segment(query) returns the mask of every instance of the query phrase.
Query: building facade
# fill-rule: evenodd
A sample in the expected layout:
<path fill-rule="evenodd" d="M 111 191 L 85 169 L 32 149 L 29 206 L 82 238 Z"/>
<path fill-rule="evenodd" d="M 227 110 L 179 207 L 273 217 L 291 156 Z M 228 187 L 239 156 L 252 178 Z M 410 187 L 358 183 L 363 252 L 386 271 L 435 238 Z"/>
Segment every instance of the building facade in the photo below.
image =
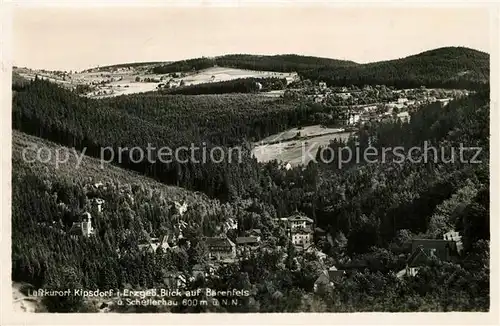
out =
<path fill-rule="evenodd" d="M 232 259 L 236 259 L 236 245 L 232 241 L 225 237 L 209 237 L 204 239 L 207 246 L 209 254 L 209 258 L 219 260 Z"/>

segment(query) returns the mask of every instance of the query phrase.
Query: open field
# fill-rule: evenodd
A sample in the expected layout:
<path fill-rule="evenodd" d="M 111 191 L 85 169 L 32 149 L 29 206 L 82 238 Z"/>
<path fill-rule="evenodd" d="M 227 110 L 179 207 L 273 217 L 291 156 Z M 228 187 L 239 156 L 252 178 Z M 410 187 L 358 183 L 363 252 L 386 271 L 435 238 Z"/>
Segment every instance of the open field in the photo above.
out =
<path fill-rule="evenodd" d="M 179 86 L 182 80 L 185 86 L 214 82 L 218 82 L 244 78 L 286 78 L 287 82 L 291 82 L 299 77 L 296 73 L 283 73 L 267 71 L 259 71 L 219 67 L 210 68 L 194 72 L 173 74 L 156 74 L 150 73 L 148 67 L 140 67 L 134 68 L 129 68 L 115 69 L 108 71 L 103 70 L 97 71 L 90 71 L 60 74 L 26 69 L 18 69 L 17 72 L 23 77 L 31 80 L 38 76 L 61 85 L 68 88 L 74 88 L 78 85 L 87 85 L 93 88 L 84 95 L 94 98 L 110 97 L 122 95 L 155 91 L 159 84 L 171 83 L 175 87 Z M 279 94 L 273 94 L 270 96 L 279 96 Z"/>
<path fill-rule="evenodd" d="M 286 78 L 290 82 L 298 77 L 296 73 L 285 73 L 266 71 L 259 71 L 239 69 L 222 67 L 214 67 L 203 70 L 197 72 L 184 78 L 184 80 L 187 85 L 204 83 L 211 82 L 217 82 L 243 78 L 268 78 L 272 77 L 279 78 Z"/>
<path fill-rule="evenodd" d="M 260 141 L 259 144 L 268 144 L 276 142 L 284 141 L 292 139 L 300 134 L 299 138 L 304 138 L 308 137 L 319 136 L 327 134 L 338 133 L 345 130 L 342 128 L 330 128 L 319 125 L 313 125 L 309 126 L 300 128 L 294 128 L 284 131 L 280 133 L 269 136 Z"/>
<path fill-rule="evenodd" d="M 318 125 L 305 127 L 301 130 L 294 128 L 275 135 L 270 136 L 259 142 L 254 144 L 255 146 L 251 152 L 259 162 L 268 162 L 273 160 L 277 160 L 284 163 L 290 163 L 291 166 L 297 166 L 302 164 L 307 165 L 316 154 L 318 147 L 326 145 L 334 139 L 345 140 L 349 138 L 352 132 L 346 132 L 340 128 L 325 128 Z M 299 130 L 301 132 L 301 136 L 293 140 Z"/>

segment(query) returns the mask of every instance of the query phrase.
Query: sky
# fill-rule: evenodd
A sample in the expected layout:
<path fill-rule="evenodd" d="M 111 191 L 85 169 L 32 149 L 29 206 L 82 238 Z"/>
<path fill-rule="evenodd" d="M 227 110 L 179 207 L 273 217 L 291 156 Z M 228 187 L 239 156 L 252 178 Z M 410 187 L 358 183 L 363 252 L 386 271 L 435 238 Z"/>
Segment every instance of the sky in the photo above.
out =
<path fill-rule="evenodd" d="M 368 8 L 311 7 L 265 8 L 161 7 L 85 8 L 15 7 L 12 16 L 12 53 L 13 65 L 31 68 L 57 70 L 81 70 L 101 65 L 148 61 L 170 61 L 198 57 L 238 53 L 261 54 L 299 54 L 350 60 L 361 63 L 400 58 L 443 46 L 464 46 L 489 52 L 489 14 L 485 9 L 473 8 Z"/>

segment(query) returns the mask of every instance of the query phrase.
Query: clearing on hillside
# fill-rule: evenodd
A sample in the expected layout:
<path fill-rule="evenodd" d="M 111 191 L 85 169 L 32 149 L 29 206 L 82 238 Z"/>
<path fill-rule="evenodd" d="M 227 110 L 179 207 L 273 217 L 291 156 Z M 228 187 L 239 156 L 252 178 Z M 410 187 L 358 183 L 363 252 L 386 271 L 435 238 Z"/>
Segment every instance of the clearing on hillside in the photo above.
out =
<path fill-rule="evenodd" d="M 307 165 L 315 156 L 319 146 L 323 146 L 328 144 L 335 139 L 346 141 L 353 132 L 347 132 L 342 128 L 329 128 L 318 125 L 304 127 L 300 129 L 294 128 L 285 131 L 268 137 L 259 142 L 255 143 L 253 148 L 252 153 L 259 162 L 268 162 L 274 160 L 284 163 L 290 163 L 290 166 Z"/>

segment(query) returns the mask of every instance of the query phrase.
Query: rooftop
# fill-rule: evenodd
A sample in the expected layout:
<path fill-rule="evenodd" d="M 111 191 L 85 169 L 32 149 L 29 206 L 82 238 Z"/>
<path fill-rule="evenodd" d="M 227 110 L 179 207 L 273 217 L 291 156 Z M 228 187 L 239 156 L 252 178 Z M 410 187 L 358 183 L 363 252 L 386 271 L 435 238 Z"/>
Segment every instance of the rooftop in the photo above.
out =
<path fill-rule="evenodd" d="M 222 237 L 206 237 L 204 240 L 207 245 L 210 246 L 234 246 L 234 243 L 230 240 L 228 238 Z"/>
<path fill-rule="evenodd" d="M 412 250 L 414 250 L 418 247 L 422 246 L 424 248 L 429 248 L 444 249 L 454 243 L 455 241 L 451 240 L 437 239 L 413 239 L 412 242 Z"/>
<path fill-rule="evenodd" d="M 81 235 L 83 234 L 82 229 L 81 222 L 74 222 L 70 230 L 69 229 L 69 234 L 76 234 Z"/>
<path fill-rule="evenodd" d="M 253 237 L 238 237 L 236 238 L 236 242 L 238 245 L 247 244 L 257 244 L 258 242 L 257 238 Z"/>
<path fill-rule="evenodd" d="M 312 219 L 304 215 L 296 215 L 288 217 L 289 222 L 290 221 L 304 221 L 312 223 L 315 222 Z"/>
<path fill-rule="evenodd" d="M 309 234 L 313 233 L 312 229 L 308 227 L 304 227 L 306 228 L 295 228 L 297 229 L 293 230 L 292 229 L 293 233 L 298 234 Z"/>

